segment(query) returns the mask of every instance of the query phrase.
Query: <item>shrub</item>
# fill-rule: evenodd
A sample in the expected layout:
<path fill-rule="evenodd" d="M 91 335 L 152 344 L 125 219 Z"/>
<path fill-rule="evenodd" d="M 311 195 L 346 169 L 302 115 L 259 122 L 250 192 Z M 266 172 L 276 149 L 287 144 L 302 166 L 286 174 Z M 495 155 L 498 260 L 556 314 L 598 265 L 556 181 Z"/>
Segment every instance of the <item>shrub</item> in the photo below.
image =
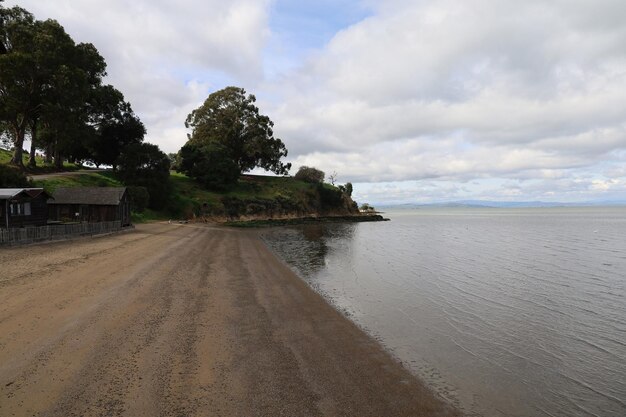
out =
<path fill-rule="evenodd" d="M 313 167 L 301 166 L 297 172 L 294 177 L 299 180 L 311 183 L 322 183 L 325 176 L 324 172 Z"/>
<path fill-rule="evenodd" d="M 16 168 L 8 165 L 0 164 L 0 188 L 14 188 L 31 187 L 33 183 L 31 183 L 23 172 Z"/>
<path fill-rule="evenodd" d="M 351 197 L 353 192 L 353 187 L 352 183 L 349 182 L 345 184 L 345 192 L 348 197 Z"/>
<path fill-rule="evenodd" d="M 129 186 L 127 188 L 129 195 L 131 206 L 131 211 L 141 213 L 149 206 L 150 200 L 150 195 L 147 188 L 143 186 Z"/>
<path fill-rule="evenodd" d="M 337 208 L 342 205 L 342 191 L 338 189 L 333 187 L 325 186 L 322 184 L 318 184 L 318 190 L 321 204 L 323 209 Z"/>

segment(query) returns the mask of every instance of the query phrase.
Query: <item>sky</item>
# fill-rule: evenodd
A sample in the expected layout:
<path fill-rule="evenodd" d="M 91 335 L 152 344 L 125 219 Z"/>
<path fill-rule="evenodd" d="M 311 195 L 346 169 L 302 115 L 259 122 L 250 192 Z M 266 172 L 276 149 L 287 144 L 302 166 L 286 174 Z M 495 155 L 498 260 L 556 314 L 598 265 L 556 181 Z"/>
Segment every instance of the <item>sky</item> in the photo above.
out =
<path fill-rule="evenodd" d="M 468 200 L 575 202 L 626 200 L 626 2 L 622 0 L 288 0 L 133 0 L 27 0 L 6 2 L 6 6 L 19 4 L 40 19 L 55 18 L 77 42 L 92 42 L 108 63 L 106 81 L 122 91 L 148 129 L 146 140 L 159 145 L 166 152 L 176 152 L 186 141 L 185 117 L 211 93 L 232 84 L 256 95 L 258 107 L 275 122 L 275 135 L 285 141 L 293 167 L 314 166 L 329 174 L 335 172 L 340 183 L 353 182 L 355 200 L 374 204 L 423 203 Z"/>

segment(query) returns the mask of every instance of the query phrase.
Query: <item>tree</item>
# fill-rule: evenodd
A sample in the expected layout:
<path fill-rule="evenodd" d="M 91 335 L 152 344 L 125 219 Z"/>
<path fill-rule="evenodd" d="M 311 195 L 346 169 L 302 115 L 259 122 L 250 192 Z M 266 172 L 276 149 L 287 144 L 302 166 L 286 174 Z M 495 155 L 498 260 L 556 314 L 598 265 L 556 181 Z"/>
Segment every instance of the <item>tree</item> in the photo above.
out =
<path fill-rule="evenodd" d="M 89 104 L 90 108 L 90 124 L 94 126 L 96 130 L 95 134 L 87 145 L 92 162 L 98 166 L 102 164 L 115 166 L 118 158 L 126 146 L 142 142 L 146 133 L 144 125 L 134 113 L 129 103 L 124 101 L 123 94 L 108 84 L 94 90 Z"/>
<path fill-rule="evenodd" d="M 198 149 L 203 149 L 207 146 L 212 146 L 237 165 L 240 173 L 259 167 L 280 175 L 286 174 L 290 168 L 292 164 L 283 164 L 280 160 L 287 155 L 287 150 L 284 144 L 280 139 L 273 136 L 273 122 L 266 116 L 259 113 L 259 109 L 254 104 L 256 100 L 254 95 L 247 95 L 244 89 L 236 87 L 228 87 L 209 95 L 203 105 L 191 112 L 186 119 L 185 126 L 192 129 L 192 133 L 188 135 L 188 143 L 194 145 Z"/>
<path fill-rule="evenodd" d="M 203 184 L 206 188 L 221 191 L 227 190 L 230 186 L 236 182 L 240 174 L 240 169 L 233 159 L 229 157 L 229 151 L 218 143 L 210 143 L 206 145 L 199 145 L 192 143 L 188 143 L 181 148 L 180 155 L 180 161 L 179 171 Z"/>
<path fill-rule="evenodd" d="M 132 143 L 124 149 L 118 161 L 120 179 L 127 185 L 140 186 L 146 187 L 150 196 L 150 208 L 157 209 L 163 208 L 169 197 L 170 189 L 169 173 L 170 165 L 169 159 L 167 155 L 161 151 L 157 145 L 146 143 Z"/>
<path fill-rule="evenodd" d="M 54 149 L 57 166 L 61 166 L 64 155 L 74 159 L 86 158 L 87 150 L 82 140 L 93 135 L 95 130 L 89 123 L 87 103 L 92 91 L 99 86 L 105 73 L 106 63 L 92 44 L 76 44 L 59 23 L 53 20 L 36 21 L 30 13 L 18 7 L 7 9 L 0 7 L 0 120 L 9 126 L 14 145 L 13 164 L 23 168 L 22 153 L 25 136 L 29 131 L 32 140 L 30 165 L 34 164 L 34 154 L 37 146 L 46 147 L 48 159 Z"/>
<path fill-rule="evenodd" d="M 35 166 L 35 151 L 37 147 L 41 148 L 43 143 L 38 134 L 47 122 L 53 121 L 59 122 L 57 115 L 46 120 L 46 116 L 52 106 L 57 105 L 65 123 L 74 122 L 71 127 L 72 132 L 79 129 L 78 123 L 84 124 L 81 118 L 77 118 L 77 111 L 82 108 L 86 88 L 83 64 L 79 61 L 82 44 L 77 46 L 61 25 L 56 21 L 51 19 L 43 21 L 35 21 L 33 25 L 33 44 L 30 52 L 34 61 L 33 75 L 33 87 L 36 91 L 33 97 L 33 109 L 28 118 L 28 129 L 30 133 L 31 145 L 29 165 Z M 99 68 L 97 72 L 103 72 L 105 67 L 103 58 L 97 55 L 97 64 Z M 64 135 L 65 140 L 69 142 L 71 135 Z M 82 132 L 76 136 L 82 137 Z"/>
<path fill-rule="evenodd" d="M 353 192 L 353 187 L 352 183 L 349 182 L 345 184 L 345 192 L 348 197 L 351 197 Z"/>
<path fill-rule="evenodd" d="M 149 192 L 147 188 L 142 186 L 128 186 L 127 189 L 131 206 L 131 210 L 134 212 L 140 213 L 144 211 L 149 206 L 150 202 L 150 196 Z"/>
<path fill-rule="evenodd" d="M 100 83 L 106 72 L 106 64 L 94 46 L 90 44 L 82 44 L 75 45 L 69 36 L 65 48 L 57 50 L 54 55 L 57 62 L 47 87 L 42 114 L 42 126 L 41 130 L 42 142 L 45 147 L 48 160 L 54 153 L 55 164 L 60 168 L 65 157 L 71 160 L 81 160 L 90 159 L 92 151 L 88 145 L 94 140 L 98 126 L 94 112 L 100 111 L 97 102 L 98 91 L 103 88 Z M 121 149 L 118 149 L 117 157 Z"/>
<path fill-rule="evenodd" d="M 30 133 L 31 143 L 29 166 L 35 164 L 35 152 L 37 148 L 45 149 L 47 163 L 52 161 L 53 155 L 57 167 L 61 168 L 63 160 L 78 161 L 90 160 L 98 164 L 114 164 L 125 146 L 142 141 L 146 130 L 119 91 L 111 86 L 102 86 L 102 79 L 106 74 L 106 63 L 95 47 L 89 43 L 76 44 L 59 23 L 53 20 L 38 21 L 27 11 L 18 7 L 4 8 L 0 3 L 0 127 L 8 132 L 14 151 L 12 163 L 23 169 L 22 157 L 24 138 Z"/>
<path fill-rule="evenodd" d="M 375 212 L 375 208 L 369 204 L 368 203 L 364 203 L 358 208 L 362 211 L 367 212 Z"/>
<path fill-rule="evenodd" d="M 22 155 L 24 138 L 33 113 L 38 109 L 40 91 L 35 74 L 35 58 L 32 52 L 34 41 L 34 17 L 24 9 L 17 7 L 6 9 L 0 5 L 0 120 L 4 121 L 11 131 L 11 136 L 14 143 L 14 153 L 11 162 L 19 167 L 23 167 Z"/>
<path fill-rule="evenodd" d="M 338 185 L 339 190 L 340 190 L 349 197 L 351 197 L 352 196 L 353 188 L 352 184 L 349 182 L 344 185 Z"/>
<path fill-rule="evenodd" d="M 338 175 L 336 171 L 333 171 L 328 177 L 330 183 L 334 186 L 337 179 Z"/>
<path fill-rule="evenodd" d="M 325 176 L 324 172 L 313 167 L 301 166 L 297 172 L 294 177 L 299 180 L 311 183 L 322 183 Z"/>
<path fill-rule="evenodd" d="M 168 153 L 167 155 L 170 161 L 170 169 L 172 170 L 176 170 L 177 172 L 181 172 L 180 169 L 180 152 L 178 153 Z"/>

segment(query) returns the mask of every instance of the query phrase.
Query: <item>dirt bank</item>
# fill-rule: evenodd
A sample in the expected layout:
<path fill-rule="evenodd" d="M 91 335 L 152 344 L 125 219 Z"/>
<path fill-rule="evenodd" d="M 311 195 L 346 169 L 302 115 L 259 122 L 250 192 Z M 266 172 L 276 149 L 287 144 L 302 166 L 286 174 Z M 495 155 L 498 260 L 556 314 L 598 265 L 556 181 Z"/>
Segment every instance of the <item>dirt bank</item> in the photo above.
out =
<path fill-rule="evenodd" d="M 444 416 L 453 415 L 371 339 L 322 300 L 266 249 L 254 232 L 193 225 L 155 224 L 139 226 L 135 233 L 69 242 L 0 249 L 0 415 L 7 416 Z"/>

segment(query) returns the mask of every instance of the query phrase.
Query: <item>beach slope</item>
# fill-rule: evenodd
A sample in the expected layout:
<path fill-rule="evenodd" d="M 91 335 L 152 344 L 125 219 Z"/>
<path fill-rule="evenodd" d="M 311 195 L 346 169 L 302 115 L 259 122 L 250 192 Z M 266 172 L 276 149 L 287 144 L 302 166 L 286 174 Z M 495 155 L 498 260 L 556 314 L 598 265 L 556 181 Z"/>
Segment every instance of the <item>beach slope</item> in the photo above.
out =
<path fill-rule="evenodd" d="M 0 249 L 0 416 L 99 416 L 441 416 L 456 415 L 382 349 L 380 345 L 337 312 L 269 252 L 255 232 L 197 225 L 152 224 L 139 226 L 135 232 L 70 242 Z"/>

